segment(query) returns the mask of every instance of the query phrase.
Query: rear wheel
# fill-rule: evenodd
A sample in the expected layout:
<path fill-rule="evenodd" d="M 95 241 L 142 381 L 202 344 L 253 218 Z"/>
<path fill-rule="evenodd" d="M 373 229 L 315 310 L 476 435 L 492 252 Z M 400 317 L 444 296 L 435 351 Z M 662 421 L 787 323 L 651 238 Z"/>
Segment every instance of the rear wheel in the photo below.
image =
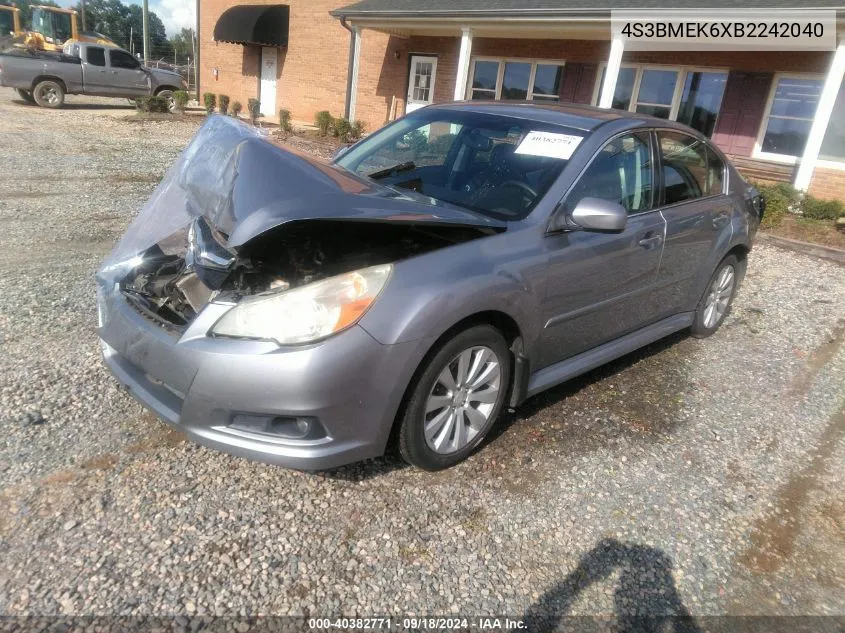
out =
<path fill-rule="evenodd" d="M 59 108 L 64 104 L 65 92 L 63 86 L 56 81 L 50 80 L 43 80 L 34 87 L 32 94 L 35 101 L 40 107 Z"/>
<path fill-rule="evenodd" d="M 729 255 L 723 259 L 717 267 L 712 276 L 705 292 L 698 305 L 691 331 L 692 335 L 698 338 L 705 338 L 716 332 L 730 311 L 733 299 L 744 275 L 746 261 L 738 259 L 735 255 Z"/>
<path fill-rule="evenodd" d="M 34 104 L 35 100 L 31 92 L 27 90 L 20 89 L 16 89 L 17 94 L 19 95 L 22 100 L 30 104 Z"/>
<path fill-rule="evenodd" d="M 428 362 L 412 387 L 411 395 L 400 422 L 399 447 L 403 459 L 413 465 L 426 470 L 440 470 L 454 465 L 465 459 L 483 440 L 502 410 L 510 382 L 511 370 L 510 352 L 501 333 L 490 325 L 479 325 L 466 330 L 444 343 Z"/>

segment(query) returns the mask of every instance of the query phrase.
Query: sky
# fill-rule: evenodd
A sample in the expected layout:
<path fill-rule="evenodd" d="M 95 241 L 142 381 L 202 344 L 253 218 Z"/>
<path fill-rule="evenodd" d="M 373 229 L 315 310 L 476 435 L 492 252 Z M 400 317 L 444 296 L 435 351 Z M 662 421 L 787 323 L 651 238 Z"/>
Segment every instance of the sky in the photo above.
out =
<path fill-rule="evenodd" d="M 181 28 L 194 27 L 195 23 L 195 0 L 149 0 L 149 9 L 157 14 L 164 24 L 168 38 L 180 32 Z M 78 0 L 57 0 L 57 3 L 63 6 L 69 6 L 77 4 Z M 143 0 L 120 0 L 126 4 L 141 4 Z"/>

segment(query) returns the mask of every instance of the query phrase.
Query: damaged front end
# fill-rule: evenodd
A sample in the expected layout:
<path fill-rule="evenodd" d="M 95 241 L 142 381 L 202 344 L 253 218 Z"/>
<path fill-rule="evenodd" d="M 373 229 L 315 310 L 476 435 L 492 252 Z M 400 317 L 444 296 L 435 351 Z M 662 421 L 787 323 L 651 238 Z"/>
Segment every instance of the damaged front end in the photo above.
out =
<path fill-rule="evenodd" d="M 160 327 L 177 332 L 185 331 L 211 301 L 238 306 L 216 324 L 211 335 L 275 340 L 281 344 L 311 341 L 341 330 L 357 320 L 381 291 L 395 262 L 504 230 L 502 224 L 409 192 L 400 192 L 370 182 L 339 168 L 278 148 L 252 129 L 225 117 L 211 117 L 169 172 L 98 273 L 101 293 L 119 293 L 133 308 Z"/>

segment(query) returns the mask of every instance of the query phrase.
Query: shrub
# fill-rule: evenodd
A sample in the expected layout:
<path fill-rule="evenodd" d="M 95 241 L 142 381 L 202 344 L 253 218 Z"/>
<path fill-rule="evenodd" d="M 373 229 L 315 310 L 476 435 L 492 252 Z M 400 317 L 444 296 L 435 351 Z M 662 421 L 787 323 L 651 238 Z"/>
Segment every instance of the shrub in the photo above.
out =
<path fill-rule="evenodd" d="M 228 112 L 230 100 L 228 95 L 221 94 L 218 98 L 218 102 L 219 112 L 225 116 Z"/>
<path fill-rule="evenodd" d="M 251 123 L 255 125 L 258 118 L 261 116 L 260 111 L 260 100 L 253 98 L 249 98 L 247 107 Z"/>
<path fill-rule="evenodd" d="M 347 142 L 348 139 L 351 132 L 352 126 L 348 119 L 342 117 L 338 117 L 333 120 L 331 128 L 331 135 L 338 138 L 343 142 Z"/>
<path fill-rule="evenodd" d="M 204 105 L 207 113 L 209 115 L 213 113 L 215 109 L 216 103 L 216 95 L 213 93 L 207 92 L 203 94 Z"/>
<path fill-rule="evenodd" d="M 167 99 L 160 96 L 143 96 L 135 98 L 135 104 L 137 111 L 145 113 L 167 113 L 169 112 Z"/>
<path fill-rule="evenodd" d="M 845 216 L 845 206 L 840 200 L 823 200 L 807 195 L 802 203 L 802 211 L 805 218 L 820 220 L 835 220 L 841 217 Z"/>
<path fill-rule="evenodd" d="M 402 141 L 413 151 L 414 155 L 418 155 L 427 149 L 429 144 L 428 137 L 420 129 L 415 129 L 405 134 Z"/>
<path fill-rule="evenodd" d="M 319 111 L 315 117 L 315 124 L 321 135 L 325 136 L 332 132 L 334 120 L 331 114 L 327 111 Z"/>
<path fill-rule="evenodd" d="M 176 109 L 179 111 L 183 111 L 187 105 L 189 98 L 189 93 L 183 90 L 180 90 L 173 93 Z"/>
<path fill-rule="evenodd" d="M 758 183 L 754 185 L 762 193 L 766 206 L 764 216 L 761 225 L 764 228 L 773 228 L 779 225 L 786 214 L 791 211 L 796 211 L 800 208 L 801 200 L 800 193 L 790 184 L 786 183 L 766 184 Z"/>
<path fill-rule="evenodd" d="M 351 127 L 349 140 L 353 141 L 357 141 L 362 137 L 365 130 L 365 126 L 363 122 L 359 120 L 356 120 Z"/>
<path fill-rule="evenodd" d="M 288 132 L 292 131 L 291 118 L 290 111 L 286 109 L 280 109 L 279 114 L 279 124 L 282 131 Z"/>
<path fill-rule="evenodd" d="M 231 115 L 238 118 L 243 108 L 242 104 L 238 101 L 232 102 L 231 111 Z"/>

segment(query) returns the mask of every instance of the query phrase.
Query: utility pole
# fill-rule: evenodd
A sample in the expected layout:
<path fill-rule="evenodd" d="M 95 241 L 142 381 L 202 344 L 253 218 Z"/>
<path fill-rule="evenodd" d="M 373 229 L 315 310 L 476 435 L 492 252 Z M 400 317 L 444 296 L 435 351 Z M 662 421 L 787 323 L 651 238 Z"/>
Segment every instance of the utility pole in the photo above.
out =
<path fill-rule="evenodd" d="M 84 32 L 87 31 L 86 20 L 86 15 L 85 0 L 81 0 L 80 2 L 82 31 Z"/>
<path fill-rule="evenodd" d="M 143 18 L 143 56 L 145 65 L 149 64 L 150 47 L 149 26 L 149 17 L 148 0 L 143 0 L 142 10 Z"/>
<path fill-rule="evenodd" d="M 131 27 L 130 25 L 129 44 L 129 51 L 133 56 L 134 58 L 134 43 L 133 38 L 134 34 L 132 25 Z"/>

